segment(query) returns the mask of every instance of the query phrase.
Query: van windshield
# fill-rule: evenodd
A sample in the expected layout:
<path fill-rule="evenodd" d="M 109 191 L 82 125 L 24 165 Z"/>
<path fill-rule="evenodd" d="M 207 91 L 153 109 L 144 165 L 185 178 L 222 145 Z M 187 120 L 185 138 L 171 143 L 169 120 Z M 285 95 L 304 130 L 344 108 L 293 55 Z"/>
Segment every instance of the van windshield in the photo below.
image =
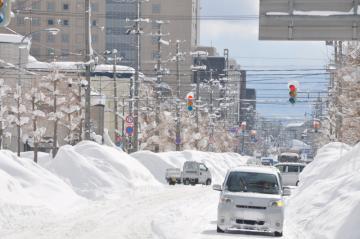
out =
<path fill-rule="evenodd" d="M 261 173 L 245 172 L 231 172 L 227 180 L 226 185 L 226 189 L 231 192 L 251 192 L 255 193 L 274 194 L 280 194 L 280 189 L 278 181 L 276 176 L 272 174 Z"/>

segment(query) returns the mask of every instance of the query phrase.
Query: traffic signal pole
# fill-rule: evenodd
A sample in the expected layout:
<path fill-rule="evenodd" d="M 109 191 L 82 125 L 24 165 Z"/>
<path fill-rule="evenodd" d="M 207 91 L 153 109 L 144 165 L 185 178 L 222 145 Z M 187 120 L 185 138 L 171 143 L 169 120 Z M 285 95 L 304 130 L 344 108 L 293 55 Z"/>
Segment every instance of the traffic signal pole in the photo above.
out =
<path fill-rule="evenodd" d="M 91 61 L 90 54 L 90 0 L 85 0 L 85 65 L 86 73 L 85 71 L 86 80 L 87 84 L 85 90 L 85 140 L 90 140 L 90 115 L 91 99 L 91 95 L 90 64 L 90 59 Z"/>
<path fill-rule="evenodd" d="M 181 42 L 177 41 L 176 46 L 176 70 L 177 84 L 177 95 L 176 114 L 176 143 L 176 151 L 180 151 L 181 149 L 181 133 L 180 129 L 181 125 L 180 104 L 180 88 L 181 84 L 180 77 L 180 72 L 179 68 L 180 60 L 180 43 Z"/>

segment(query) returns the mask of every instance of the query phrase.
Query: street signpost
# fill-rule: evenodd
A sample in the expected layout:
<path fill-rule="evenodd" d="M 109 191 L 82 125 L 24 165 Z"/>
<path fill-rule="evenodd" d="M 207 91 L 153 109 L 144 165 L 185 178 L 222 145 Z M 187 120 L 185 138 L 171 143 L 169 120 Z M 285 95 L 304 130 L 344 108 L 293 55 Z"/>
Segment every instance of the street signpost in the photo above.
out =
<path fill-rule="evenodd" d="M 130 115 L 128 115 L 125 119 L 125 121 L 129 124 L 133 123 L 134 121 L 133 117 Z"/>
<path fill-rule="evenodd" d="M 129 125 L 126 129 L 126 133 L 128 136 L 132 136 L 134 132 L 134 128 L 130 126 Z"/>

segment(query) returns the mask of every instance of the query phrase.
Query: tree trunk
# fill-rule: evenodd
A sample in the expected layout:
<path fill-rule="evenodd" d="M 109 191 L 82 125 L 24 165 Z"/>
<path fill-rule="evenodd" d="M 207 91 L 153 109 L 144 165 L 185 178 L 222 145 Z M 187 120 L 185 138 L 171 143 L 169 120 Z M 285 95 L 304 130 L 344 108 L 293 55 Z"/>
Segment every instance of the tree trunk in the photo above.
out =
<path fill-rule="evenodd" d="M 54 103 L 53 101 L 54 113 L 56 118 L 54 122 L 54 127 L 53 142 L 53 146 L 52 157 L 54 158 L 56 156 L 57 152 L 57 134 L 58 120 L 56 115 L 57 111 L 57 97 L 56 93 L 57 87 L 57 81 L 54 81 Z"/>

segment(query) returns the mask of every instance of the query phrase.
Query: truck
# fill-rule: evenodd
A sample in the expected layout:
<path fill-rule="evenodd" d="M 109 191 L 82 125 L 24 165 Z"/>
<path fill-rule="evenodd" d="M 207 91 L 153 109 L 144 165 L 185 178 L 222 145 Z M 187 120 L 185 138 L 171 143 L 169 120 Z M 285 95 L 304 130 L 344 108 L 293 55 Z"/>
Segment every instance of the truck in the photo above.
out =
<path fill-rule="evenodd" d="M 165 178 L 169 185 L 171 185 L 180 184 L 182 181 L 182 173 L 180 168 L 168 168 L 167 170 L 166 168 Z"/>
<path fill-rule="evenodd" d="M 211 185 L 212 179 L 211 173 L 205 164 L 194 161 L 186 161 L 183 166 L 182 181 L 184 185 L 190 185 L 188 184 L 194 185 L 196 184 Z"/>
<path fill-rule="evenodd" d="M 287 152 L 283 153 L 278 156 L 278 160 L 280 163 L 285 162 L 299 162 L 300 158 L 299 154 L 290 152 Z"/>

